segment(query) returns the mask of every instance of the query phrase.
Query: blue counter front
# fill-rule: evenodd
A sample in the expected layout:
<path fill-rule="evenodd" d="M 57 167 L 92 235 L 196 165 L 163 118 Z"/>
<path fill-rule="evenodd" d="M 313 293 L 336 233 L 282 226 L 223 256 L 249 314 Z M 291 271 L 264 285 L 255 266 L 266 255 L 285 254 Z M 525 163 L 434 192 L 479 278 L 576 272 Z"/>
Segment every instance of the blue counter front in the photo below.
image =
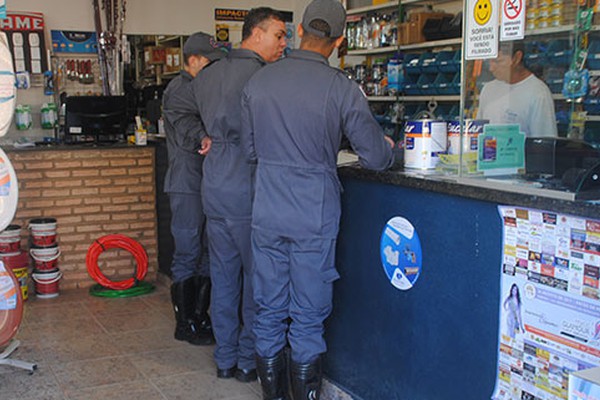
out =
<path fill-rule="evenodd" d="M 334 286 L 334 312 L 327 325 L 328 350 L 326 368 L 327 376 L 358 398 L 368 400 L 397 399 L 424 400 L 489 399 L 493 390 L 496 370 L 502 227 L 496 204 L 432 192 L 343 177 L 343 214 L 338 242 L 337 263 L 341 278 Z M 380 236 L 387 221 L 394 216 L 402 216 L 410 221 L 420 236 L 423 254 L 423 268 L 415 287 L 407 291 L 401 291 L 392 286 L 382 268 L 379 253 Z"/>

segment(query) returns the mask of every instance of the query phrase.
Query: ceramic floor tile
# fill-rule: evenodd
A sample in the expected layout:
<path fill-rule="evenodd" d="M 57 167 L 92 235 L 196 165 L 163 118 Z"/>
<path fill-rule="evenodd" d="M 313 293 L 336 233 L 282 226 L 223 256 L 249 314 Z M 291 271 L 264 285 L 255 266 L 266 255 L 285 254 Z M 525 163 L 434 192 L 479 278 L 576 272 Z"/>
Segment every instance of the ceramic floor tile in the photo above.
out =
<path fill-rule="evenodd" d="M 147 377 L 151 378 L 163 376 L 168 376 L 195 371 L 205 371 L 208 373 L 216 374 L 215 366 L 212 360 L 212 357 L 206 350 L 199 346 L 190 346 L 188 347 L 182 347 L 150 353 L 146 353 L 129 356 L 129 360 Z"/>
<path fill-rule="evenodd" d="M 90 299 L 85 303 L 85 307 L 92 313 L 97 316 L 115 315 L 139 313 L 147 313 L 152 311 L 152 307 L 148 303 L 143 301 L 140 297 L 122 298 L 105 298 L 99 297 L 94 300 Z"/>
<path fill-rule="evenodd" d="M 39 368 L 33 375 L 29 375 L 27 371 L 18 369 L 14 369 L 14 371 L 9 373 L 0 374 L 0 397 L 4 400 L 55 400 L 64 399 L 64 394 L 53 374 L 49 369 Z"/>
<path fill-rule="evenodd" d="M 187 374 L 156 378 L 151 380 L 159 389 L 168 400 L 186 400 L 190 399 L 201 400 L 260 400 L 260 397 L 250 388 L 248 384 L 241 383 L 233 379 L 217 379 L 215 373 L 197 372 Z"/>
<path fill-rule="evenodd" d="M 67 398 L 70 400 L 166 400 L 159 390 L 147 380 L 141 380 L 137 381 L 129 382 L 119 384 L 109 385 L 90 388 L 77 390 L 67 390 Z"/>
<path fill-rule="evenodd" d="M 16 338 L 23 341 L 30 340 L 38 341 L 45 340 L 57 341 L 66 340 L 73 337 L 82 336 L 86 336 L 103 333 L 105 332 L 101 325 L 90 315 L 89 316 L 73 319 L 67 318 L 62 318 L 52 322 L 36 323 L 32 323 L 22 326 Z"/>
<path fill-rule="evenodd" d="M 129 360 L 123 357 L 112 357 L 85 361 L 80 361 L 63 364 L 57 364 L 50 366 L 62 388 L 71 392 L 75 390 L 105 385 L 128 382 L 143 379 L 142 375 Z"/>
<path fill-rule="evenodd" d="M 22 327 L 28 324 L 43 323 L 57 323 L 63 320 L 67 315 L 70 319 L 75 318 L 82 318 L 89 317 L 89 312 L 82 302 L 58 303 L 53 304 L 47 303 L 42 303 L 42 301 L 38 301 L 37 303 L 26 303 L 24 309 Z"/>
<path fill-rule="evenodd" d="M 107 357 L 116 356 L 121 354 L 119 347 L 115 345 L 114 338 L 105 333 L 101 333 L 87 336 L 76 336 L 72 337 L 67 340 L 41 340 L 39 345 L 44 355 L 44 358 L 51 364 L 56 364 Z"/>
<path fill-rule="evenodd" d="M 157 329 L 151 329 L 145 330 L 141 335 L 139 331 L 118 333 L 111 334 L 114 345 L 118 347 L 122 354 L 133 354 L 158 351 L 178 347 L 186 347 L 191 351 L 195 346 L 183 341 L 174 340 L 174 321 L 170 327 L 157 327 Z"/>
<path fill-rule="evenodd" d="M 155 311 L 148 311 L 150 312 L 134 313 L 110 314 L 97 315 L 98 322 L 111 334 L 135 331 L 144 331 L 149 329 L 153 329 L 157 327 L 168 326 L 173 324 L 171 319 Z"/>

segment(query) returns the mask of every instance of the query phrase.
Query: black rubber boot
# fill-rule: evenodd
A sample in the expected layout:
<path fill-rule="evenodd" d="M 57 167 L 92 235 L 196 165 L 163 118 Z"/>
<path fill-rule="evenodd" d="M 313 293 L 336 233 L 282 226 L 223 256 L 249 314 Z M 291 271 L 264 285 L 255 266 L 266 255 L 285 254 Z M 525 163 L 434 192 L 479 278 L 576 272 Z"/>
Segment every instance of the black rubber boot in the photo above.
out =
<path fill-rule="evenodd" d="M 310 363 L 304 363 L 302 364 L 291 361 L 291 381 L 293 400 L 319 400 L 320 396 L 322 376 L 321 359 L 319 356 L 316 360 Z"/>
<path fill-rule="evenodd" d="M 211 284 L 210 277 L 196 276 L 196 280 L 197 300 L 195 310 L 195 315 L 196 325 L 198 328 L 201 335 L 212 338 L 214 344 L 214 336 L 212 330 L 211 320 L 208 312 L 210 305 Z"/>
<path fill-rule="evenodd" d="M 259 380 L 261 384 L 263 396 L 263 400 L 289 400 L 288 393 L 288 375 L 285 355 L 283 349 L 276 356 L 268 358 L 257 357 L 257 371 Z"/>
<path fill-rule="evenodd" d="M 188 342 L 195 345 L 211 345 L 214 341 L 212 335 L 203 334 L 197 326 L 195 318 L 195 311 L 197 299 L 197 294 L 195 278 L 189 278 L 184 281 L 171 284 L 171 297 L 176 319 L 176 326 L 174 335 L 175 339 Z"/>

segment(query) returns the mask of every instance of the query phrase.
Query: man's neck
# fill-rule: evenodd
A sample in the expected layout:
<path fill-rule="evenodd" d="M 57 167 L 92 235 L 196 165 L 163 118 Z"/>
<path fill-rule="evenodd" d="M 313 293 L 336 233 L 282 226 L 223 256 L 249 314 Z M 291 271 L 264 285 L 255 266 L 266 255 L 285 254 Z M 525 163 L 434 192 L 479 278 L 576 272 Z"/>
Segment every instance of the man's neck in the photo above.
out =
<path fill-rule="evenodd" d="M 511 84 L 515 84 L 520 82 L 532 75 L 532 72 L 530 71 L 526 68 L 522 67 L 523 68 L 519 68 L 515 69 L 511 75 L 509 83 Z"/>

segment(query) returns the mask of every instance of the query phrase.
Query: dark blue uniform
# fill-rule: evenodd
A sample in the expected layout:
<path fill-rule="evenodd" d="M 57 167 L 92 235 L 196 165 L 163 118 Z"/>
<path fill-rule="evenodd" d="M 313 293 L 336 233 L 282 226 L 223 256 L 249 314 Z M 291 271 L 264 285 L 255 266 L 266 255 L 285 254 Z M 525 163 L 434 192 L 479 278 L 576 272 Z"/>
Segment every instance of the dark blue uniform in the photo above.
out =
<path fill-rule="evenodd" d="M 292 360 L 298 363 L 309 363 L 326 350 L 323 322 L 332 310 L 332 282 L 339 277 L 334 264 L 335 243 L 339 225 L 341 188 L 336 169 L 337 154 L 343 134 L 348 138 L 362 166 L 380 171 L 392 165 L 393 159 L 391 147 L 384 139 L 383 132 L 372 115 L 365 97 L 357 85 L 346 77 L 342 71 L 332 68 L 321 54 L 297 49 L 285 59 L 261 69 L 248 83 L 243 93 L 242 118 L 244 150 L 251 161 L 257 161 L 256 186 L 252 218 L 252 247 L 255 264 L 254 287 L 257 312 L 254 328 L 257 352 L 260 357 L 274 357 L 286 344 L 286 317 L 292 318 L 287 337 L 292 349 Z"/>
<path fill-rule="evenodd" d="M 180 75 L 174 78 L 168 85 L 163 95 L 163 111 L 167 140 L 169 164 L 165 178 L 164 191 L 169 194 L 170 205 L 172 214 L 171 231 L 176 245 L 171 268 L 173 282 L 181 282 L 195 275 L 209 277 L 208 253 L 203 252 L 202 240 L 205 223 L 205 217 L 202 206 L 201 189 L 203 156 L 198 153 L 205 133 L 196 110 L 192 89 L 192 77 L 187 71 L 181 71 Z"/>
<path fill-rule="evenodd" d="M 255 369 L 254 337 L 252 330 L 255 308 L 252 294 L 251 279 L 252 264 L 250 242 L 251 205 L 253 193 L 253 170 L 243 154 L 240 142 L 240 109 L 242 89 L 250 77 L 266 63 L 253 50 L 237 49 L 230 52 L 227 57 L 205 69 L 193 82 L 197 106 L 208 134 L 212 140 L 212 146 L 204 162 L 203 193 L 203 202 L 208 221 L 209 248 L 211 264 L 212 296 L 212 323 L 216 341 L 215 360 L 219 369 L 225 369 L 237 366 L 242 369 Z M 242 305 L 242 322 L 237 318 L 240 301 Z"/>

